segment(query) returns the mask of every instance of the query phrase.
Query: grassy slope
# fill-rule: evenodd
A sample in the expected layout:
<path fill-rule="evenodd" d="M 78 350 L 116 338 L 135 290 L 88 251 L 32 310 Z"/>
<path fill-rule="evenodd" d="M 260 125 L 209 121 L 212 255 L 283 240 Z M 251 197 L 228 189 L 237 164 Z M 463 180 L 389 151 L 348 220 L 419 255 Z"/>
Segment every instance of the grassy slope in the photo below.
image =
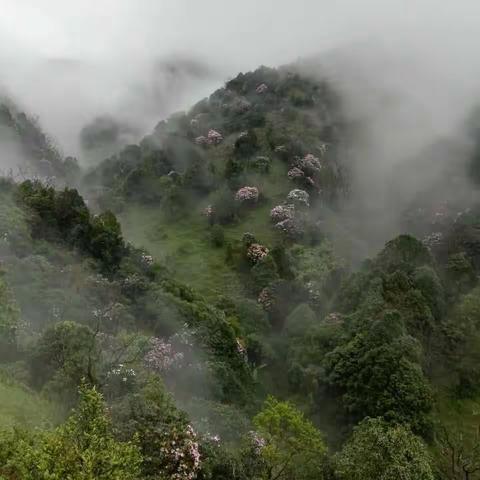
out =
<path fill-rule="evenodd" d="M 45 400 L 37 394 L 30 391 L 20 385 L 16 384 L 5 379 L 0 378 L 0 425 L 4 428 L 9 428 L 14 426 L 29 427 L 40 427 L 53 423 L 56 417 L 54 406 Z"/>
<path fill-rule="evenodd" d="M 162 216 L 159 208 L 132 205 L 120 216 L 125 238 L 135 245 L 145 248 L 158 260 L 165 263 L 169 267 L 176 278 L 192 287 L 209 298 L 213 298 L 221 294 L 237 295 L 245 292 L 240 277 L 226 262 L 226 247 L 217 248 L 212 245 L 206 220 L 198 211 L 172 222 Z M 275 241 L 275 232 L 268 222 L 270 205 L 263 205 L 255 210 L 247 213 L 238 224 L 225 227 L 225 237 L 227 242 L 240 241 L 243 233 L 248 231 L 254 233 L 260 242 L 270 245 Z"/>
<path fill-rule="evenodd" d="M 242 284 L 237 274 L 225 262 L 226 249 L 213 247 L 210 240 L 207 221 L 201 214 L 203 208 L 210 203 L 209 198 L 204 198 L 190 214 L 181 216 L 173 221 L 164 217 L 160 207 L 149 207 L 132 204 L 119 216 L 125 238 L 136 246 L 144 247 L 158 260 L 165 262 L 179 280 L 190 285 L 210 299 L 220 294 L 238 294 L 243 292 Z M 277 233 L 271 225 L 269 214 L 272 207 L 284 201 L 288 192 L 295 187 L 287 178 L 287 166 L 276 160 L 268 174 L 249 174 L 247 184 L 257 186 L 265 199 L 263 203 L 250 211 L 245 212 L 239 222 L 224 227 L 226 242 L 234 243 L 240 241 L 244 232 L 252 232 L 261 243 L 271 246 L 278 240 Z M 216 155 L 221 156 L 220 147 Z"/>

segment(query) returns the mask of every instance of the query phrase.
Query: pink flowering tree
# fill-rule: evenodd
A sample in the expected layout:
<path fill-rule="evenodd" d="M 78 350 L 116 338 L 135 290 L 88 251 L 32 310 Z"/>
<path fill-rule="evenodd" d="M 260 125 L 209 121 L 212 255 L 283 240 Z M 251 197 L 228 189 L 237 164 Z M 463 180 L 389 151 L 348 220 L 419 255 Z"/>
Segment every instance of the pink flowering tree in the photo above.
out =
<path fill-rule="evenodd" d="M 301 169 L 303 166 L 303 168 L 316 171 L 320 171 L 322 169 L 322 165 L 319 159 L 320 158 L 315 157 L 313 154 L 309 153 L 304 158 L 299 161 L 299 165 Z"/>
<path fill-rule="evenodd" d="M 189 423 L 184 430 L 172 430 L 165 437 L 160 447 L 159 453 L 162 456 L 167 467 L 165 473 L 170 480 L 195 480 L 199 472 L 201 465 L 201 458 L 197 434 Z"/>
<path fill-rule="evenodd" d="M 241 188 L 236 192 L 235 196 L 235 200 L 240 203 L 257 203 L 259 196 L 259 190 L 255 187 L 246 186 Z"/>
<path fill-rule="evenodd" d="M 195 138 L 195 144 L 200 146 L 204 146 L 208 144 L 208 138 L 202 135 Z"/>
<path fill-rule="evenodd" d="M 253 243 L 248 247 L 247 252 L 247 257 L 250 261 L 251 263 L 255 264 L 261 261 L 267 256 L 269 252 L 268 248 L 262 245 L 257 243 Z"/>
<path fill-rule="evenodd" d="M 295 208 L 293 204 L 289 204 L 285 205 L 279 205 L 274 207 L 270 212 L 270 217 L 272 221 L 276 223 L 289 219 L 293 218 L 295 213 Z"/>
<path fill-rule="evenodd" d="M 274 306 L 275 302 L 275 297 L 274 292 L 270 287 L 266 287 L 261 290 L 257 300 L 258 302 L 264 310 L 268 312 L 272 310 Z"/>
<path fill-rule="evenodd" d="M 301 169 L 297 167 L 293 167 L 288 171 L 287 175 L 290 180 L 294 180 L 301 179 L 305 176 L 305 173 Z"/>
<path fill-rule="evenodd" d="M 256 87 L 256 93 L 261 94 L 266 93 L 268 90 L 268 86 L 264 83 L 262 83 Z"/>
<path fill-rule="evenodd" d="M 154 371 L 159 374 L 167 372 L 176 367 L 181 367 L 184 357 L 183 352 L 179 352 L 174 349 L 171 343 L 161 338 L 155 337 L 150 338 L 150 348 L 144 357 L 144 363 L 147 368 Z"/>
<path fill-rule="evenodd" d="M 208 132 L 207 136 L 207 140 L 208 144 L 212 145 L 216 145 L 220 144 L 223 140 L 223 135 L 219 132 L 217 130 L 211 129 Z"/>
<path fill-rule="evenodd" d="M 292 218 L 287 218 L 275 224 L 275 228 L 281 232 L 285 235 L 291 238 L 300 237 L 303 233 L 303 231 L 301 222 Z"/>

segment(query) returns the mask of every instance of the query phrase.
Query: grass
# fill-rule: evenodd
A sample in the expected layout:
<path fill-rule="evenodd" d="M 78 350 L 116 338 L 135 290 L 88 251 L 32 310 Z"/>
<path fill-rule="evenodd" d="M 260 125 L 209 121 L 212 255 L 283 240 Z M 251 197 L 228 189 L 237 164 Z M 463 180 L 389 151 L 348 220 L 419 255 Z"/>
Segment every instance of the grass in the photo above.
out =
<path fill-rule="evenodd" d="M 245 293 L 243 284 L 239 275 L 226 261 L 226 247 L 213 247 L 210 237 L 209 229 L 206 219 L 201 214 L 202 209 L 210 202 L 207 197 L 203 202 L 196 204 L 189 214 L 183 214 L 174 220 L 166 218 L 160 207 L 155 207 L 132 204 L 119 216 L 125 238 L 135 246 L 145 248 L 159 261 L 167 265 L 177 279 L 193 287 L 208 298 L 214 298 L 221 294 L 234 296 Z M 256 207 L 243 213 L 241 219 L 236 224 L 223 226 L 226 243 L 234 244 L 239 242 L 245 232 L 253 233 L 260 243 L 271 246 L 279 240 L 278 234 L 270 223 L 270 209 L 284 200 L 291 186 L 286 178 L 285 166 L 276 164 L 269 175 L 250 175 L 250 185 L 257 185 L 267 199 Z"/>
<path fill-rule="evenodd" d="M 193 215 L 180 218 L 175 222 L 168 221 L 161 215 L 158 208 L 138 206 L 132 206 L 121 215 L 122 228 L 126 239 L 137 246 L 145 248 L 158 260 L 166 264 L 177 279 L 195 288 L 207 297 L 244 291 L 238 275 L 225 263 L 225 248 L 214 248 L 211 244 L 205 219 L 196 211 L 197 218 Z"/>
<path fill-rule="evenodd" d="M 27 428 L 42 427 L 52 424 L 55 418 L 55 410 L 53 405 L 41 397 L 18 384 L 0 377 L 0 426 L 3 428 L 10 428 L 14 426 L 19 426 Z"/>

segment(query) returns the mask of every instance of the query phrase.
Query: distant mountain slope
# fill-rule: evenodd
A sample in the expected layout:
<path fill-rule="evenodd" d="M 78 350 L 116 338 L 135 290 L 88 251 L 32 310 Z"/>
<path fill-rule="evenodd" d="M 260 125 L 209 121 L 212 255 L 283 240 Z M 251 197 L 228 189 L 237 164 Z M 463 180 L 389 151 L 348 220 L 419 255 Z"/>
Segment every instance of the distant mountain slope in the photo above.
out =
<path fill-rule="evenodd" d="M 238 269 L 224 262 L 227 251 L 238 251 L 243 233 L 250 232 L 261 242 L 273 247 L 284 242 L 307 244 L 321 235 L 322 204 L 334 208 L 348 188 L 347 169 L 340 161 L 347 126 L 342 114 L 340 101 L 331 87 L 324 81 L 302 75 L 292 66 L 273 69 L 262 67 L 253 72 L 239 75 L 186 112 L 179 113 L 162 122 L 137 145 L 131 145 L 103 162 L 85 177 L 84 192 L 102 208 L 110 208 L 120 214 L 128 238 L 149 248 L 156 257 L 168 262 L 178 277 L 209 294 L 215 294 L 225 289 L 238 292 L 242 290 Z M 223 239 L 217 247 L 211 243 L 216 231 Z"/>
<path fill-rule="evenodd" d="M 2 148 L 2 156 L 0 163 L 4 175 L 8 174 L 22 178 L 34 176 L 49 177 L 56 177 L 60 183 L 65 181 L 74 182 L 79 173 L 78 162 L 72 157 L 64 157 L 52 138 L 44 131 L 36 118 L 18 109 L 12 101 L 4 98 L 0 98 L 0 144 Z"/>

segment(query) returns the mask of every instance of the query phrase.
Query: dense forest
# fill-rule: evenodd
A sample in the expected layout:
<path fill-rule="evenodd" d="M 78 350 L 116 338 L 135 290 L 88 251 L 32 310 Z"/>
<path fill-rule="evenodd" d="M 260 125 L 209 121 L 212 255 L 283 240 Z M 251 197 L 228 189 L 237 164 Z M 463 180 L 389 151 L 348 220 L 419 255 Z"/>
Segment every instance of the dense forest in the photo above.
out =
<path fill-rule="evenodd" d="M 119 145 L 117 153 L 86 169 L 76 158 L 63 155 L 37 120 L 5 99 L 0 110 L 0 141 L 13 146 L 23 165 L 0 179 L 0 478 L 7 480 L 171 479 L 176 480 L 474 480 L 480 478 L 480 210 L 474 193 L 480 180 L 480 124 L 474 108 L 464 127 L 471 146 L 463 161 L 452 161 L 431 186 L 411 197 L 399 217 L 397 235 L 367 259 L 355 247 L 355 224 L 347 224 L 345 213 L 352 189 L 355 152 L 351 145 L 363 128 L 345 114 L 342 96 L 333 83 L 308 74 L 291 65 L 275 69 L 265 67 L 237 76 L 189 110 L 163 120 L 137 144 Z M 89 124 L 80 134 L 85 150 L 115 145 L 122 127 L 105 120 Z M 459 150 L 458 142 L 447 138 L 424 152 L 414 168 L 428 170 L 439 149 L 447 158 Z M 466 179 L 464 185 L 461 193 L 454 178 Z"/>

